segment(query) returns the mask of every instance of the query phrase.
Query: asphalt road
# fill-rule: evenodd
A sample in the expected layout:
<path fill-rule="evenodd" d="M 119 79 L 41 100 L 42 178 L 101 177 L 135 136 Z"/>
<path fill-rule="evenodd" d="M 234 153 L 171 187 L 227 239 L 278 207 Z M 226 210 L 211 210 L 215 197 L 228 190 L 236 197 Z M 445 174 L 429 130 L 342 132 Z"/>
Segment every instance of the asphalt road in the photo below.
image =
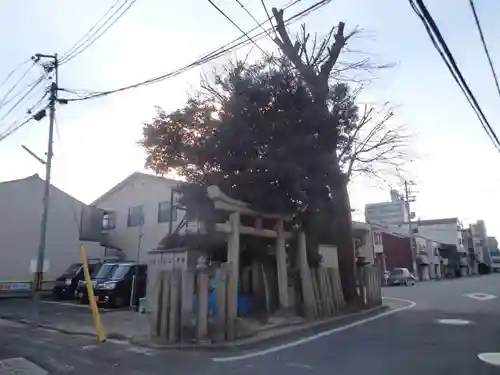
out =
<path fill-rule="evenodd" d="M 302 374 L 364 374 L 371 375 L 404 374 L 414 375 L 451 374 L 500 374 L 500 367 L 494 367 L 480 361 L 477 357 L 479 353 L 500 351 L 500 274 L 434 282 L 424 282 L 412 287 L 390 287 L 383 290 L 391 309 L 382 316 L 353 324 L 344 328 L 337 328 L 325 333 L 313 333 L 308 337 L 274 346 L 266 346 L 246 352 L 217 353 L 213 352 L 179 352 L 150 350 L 115 342 L 98 344 L 91 338 L 72 336 L 11 323 L 0 320 L 0 358 L 24 357 L 45 369 L 51 374 L 168 374 L 182 375 L 203 374 L 274 375 L 285 372 L 289 375 Z M 444 318 L 456 324 L 459 319 L 463 325 L 442 324 Z M 475 296 L 484 300 L 467 297 L 471 293 L 484 293 Z"/>

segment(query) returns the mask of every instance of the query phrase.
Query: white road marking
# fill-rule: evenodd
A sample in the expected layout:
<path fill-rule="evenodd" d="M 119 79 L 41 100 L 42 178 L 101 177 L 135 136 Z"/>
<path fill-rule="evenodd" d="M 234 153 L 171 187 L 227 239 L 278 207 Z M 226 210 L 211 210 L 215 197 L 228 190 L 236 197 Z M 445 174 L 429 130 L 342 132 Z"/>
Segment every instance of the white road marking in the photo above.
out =
<path fill-rule="evenodd" d="M 290 362 L 292 363 L 287 363 L 287 366 L 292 367 L 302 368 L 304 369 L 311 370 L 315 369 L 311 366 L 306 364 L 296 363 Z"/>
<path fill-rule="evenodd" d="M 81 348 L 84 350 L 91 350 L 97 348 L 97 345 L 86 345 Z"/>
<path fill-rule="evenodd" d="M 49 301 L 43 300 L 45 301 L 39 301 L 46 304 L 50 304 L 66 306 L 82 308 L 89 308 L 89 306 L 84 304 L 78 304 L 69 302 L 57 301 Z"/>
<path fill-rule="evenodd" d="M 85 304 L 81 304 L 68 302 L 60 301 L 49 301 L 45 300 L 43 301 L 39 301 L 46 304 L 50 304 L 66 306 L 73 307 L 90 309 L 89 305 Z M 112 311 L 114 310 L 103 308 L 99 308 L 100 311 Z"/>
<path fill-rule="evenodd" d="M 409 305 L 392 310 L 387 311 L 340 327 L 321 332 L 317 334 L 294 341 L 284 344 L 268 348 L 263 350 L 251 352 L 236 356 L 212 358 L 212 361 L 217 362 L 229 362 L 247 359 L 265 355 L 283 350 L 303 344 L 310 342 L 317 339 L 361 325 L 398 312 L 412 308 L 417 304 L 413 301 L 399 298 L 389 297 L 385 297 L 383 298 L 398 301 L 407 302 Z"/>
<path fill-rule="evenodd" d="M 436 320 L 437 323 L 451 325 L 456 325 L 460 326 L 473 324 L 473 322 L 467 320 L 457 319 L 440 319 Z"/>
<path fill-rule="evenodd" d="M 492 294 L 482 293 L 470 293 L 468 294 L 464 294 L 464 296 L 470 298 L 475 299 L 481 301 L 485 301 L 497 298 L 497 296 Z"/>
<path fill-rule="evenodd" d="M 500 366 L 500 353 L 480 353 L 479 355 L 478 353 L 478 358 L 482 361 L 495 366 Z"/>

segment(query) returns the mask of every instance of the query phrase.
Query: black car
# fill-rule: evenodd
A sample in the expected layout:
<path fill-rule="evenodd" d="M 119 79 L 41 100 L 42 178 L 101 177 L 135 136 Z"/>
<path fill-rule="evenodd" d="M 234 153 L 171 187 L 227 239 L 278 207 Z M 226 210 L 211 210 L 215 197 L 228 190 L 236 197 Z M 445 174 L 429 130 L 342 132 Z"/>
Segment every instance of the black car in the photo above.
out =
<path fill-rule="evenodd" d="M 95 289 L 96 284 L 105 280 L 111 276 L 116 268 L 118 267 L 118 263 L 114 262 L 109 262 L 102 264 L 92 272 L 91 277 L 92 284 L 94 289 Z M 81 279 L 78 283 L 75 293 L 75 296 L 79 299 L 81 303 L 88 303 L 88 294 L 85 280 Z"/>
<path fill-rule="evenodd" d="M 98 303 L 109 305 L 115 307 L 123 307 L 128 305 L 132 302 L 133 305 L 137 305 L 140 298 L 145 297 L 146 288 L 147 266 L 143 264 L 139 264 L 127 262 L 118 263 L 112 274 L 104 280 L 97 282 L 94 289 Z M 132 298 L 133 291 L 135 291 L 135 296 Z"/>
<path fill-rule="evenodd" d="M 72 263 L 68 268 L 63 274 L 56 279 L 55 284 L 52 290 L 52 294 L 55 299 L 66 299 L 73 298 L 77 287 L 79 282 L 84 279 L 84 273 L 82 263 Z M 99 267 L 100 263 L 89 263 L 89 271 L 92 272 Z"/>

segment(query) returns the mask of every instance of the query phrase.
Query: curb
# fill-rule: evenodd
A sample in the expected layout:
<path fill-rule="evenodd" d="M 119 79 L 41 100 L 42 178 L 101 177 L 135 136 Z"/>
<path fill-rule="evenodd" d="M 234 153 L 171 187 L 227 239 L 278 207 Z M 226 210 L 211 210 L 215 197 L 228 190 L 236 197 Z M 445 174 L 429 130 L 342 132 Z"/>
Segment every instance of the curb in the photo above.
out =
<path fill-rule="evenodd" d="M 193 343 L 171 344 L 165 344 L 135 339 L 129 336 L 117 333 L 112 333 L 106 334 L 106 339 L 127 342 L 134 345 L 152 349 L 173 350 L 227 351 L 244 349 L 256 345 L 270 343 L 279 339 L 284 339 L 314 329 L 318 329 L 325 328 L 333 324 L 340 324 L 351 319 L 363 318 L 368 315 L 379 313 L 389 309 L 387 305 L 382 305 L 360 311 L 326 319 L 298 325 L 286 325 L 279 328 L 274 332 L 272 336 L 264 337 L 252 336 L 229 342 L 219 343 Z M 53 325 L 42 323 L 38 323 L 22 318 L 17 318 L 11 315 L 0 314 L 0 319 L 9 320 L 26 325 L 30 325 L 68 335 L 89 337 L 96 338 L 95 334 L 89 332 L 73 331 L 58 327 Z M 282 332 L 278 331 L 280 328 Z"/>
<path fill-rule="evenodd" d="M 314 329 L 318 329 L 329 326 L 336 323 L 338 324 L 353 318 L 363 318 L 367 315 L 371 315 L 388 310 L 389 308 L 386 304 L 361 311 L 343 315 L 300 325 L 291 325 L 280 327 L 285 332 L 275 332 L 272 336 L 266 337 L 251 336 L 234 341 L 222 343 L 201 343 L 165 344 L 133 339 L 127 339 L 130 344 L 153 349 L 175 350 L 228 351 L 245 349 L 255 345 L 270 343 L 279 339 L 284 339 Z"/>

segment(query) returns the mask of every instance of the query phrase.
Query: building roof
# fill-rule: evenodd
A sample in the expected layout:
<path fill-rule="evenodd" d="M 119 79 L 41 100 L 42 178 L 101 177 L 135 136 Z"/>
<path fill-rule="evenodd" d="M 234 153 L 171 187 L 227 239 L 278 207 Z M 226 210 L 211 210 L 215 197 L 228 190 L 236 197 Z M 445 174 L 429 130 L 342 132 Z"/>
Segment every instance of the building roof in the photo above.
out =
<path fill-rule="evenodd" d="M 0 188 L 3 185 L 18 183 L 27 182 L 34 182 L 43 183 L 46 181 L 40 177 L 37 173 L 30 176 L 18 179 L 0 182 Z M 85 204 L 83 202 L 61 189 L 52 184 L 50 184 L 51 189 L 55 189 L 59 192 L 63 194 L 77 202 L 81 204 Z"/>
<path fill-rule="evenodd" d="M 149 178 L 147 179 L 159 181 L 158 180 L 168 183 L 176 184 L 182 183 L 182 181 L 164 177 L 146 173 L 140 172 L 134 172 L 109 190 L 105 193 L 99 197 L 93 202 L 90 205 L 94 206 L 99 204 L 101 202 L 106 198 L 114 194 L 122 189 L 134 180 L 140 177 Z"/>
<path fill-rule="evenodd" d="M 11 183 L 20 182 L 24 180 L 40 179 L 41 180 L 40 176 L 37 174 L 35 174 L 30 176 L 18 179 L 5 181 L 1 182 L 0 183 L 1 184 L 6 184 Z"/>
<path fill-rule="evenodd" d="M 435 219 L 427 220 L 419 220 L 412 222 L 420 226 L 430 225 L 449 224 L 453 224 L 459 222 L 459 219 L 456 217 L 452 218 Z"/>

